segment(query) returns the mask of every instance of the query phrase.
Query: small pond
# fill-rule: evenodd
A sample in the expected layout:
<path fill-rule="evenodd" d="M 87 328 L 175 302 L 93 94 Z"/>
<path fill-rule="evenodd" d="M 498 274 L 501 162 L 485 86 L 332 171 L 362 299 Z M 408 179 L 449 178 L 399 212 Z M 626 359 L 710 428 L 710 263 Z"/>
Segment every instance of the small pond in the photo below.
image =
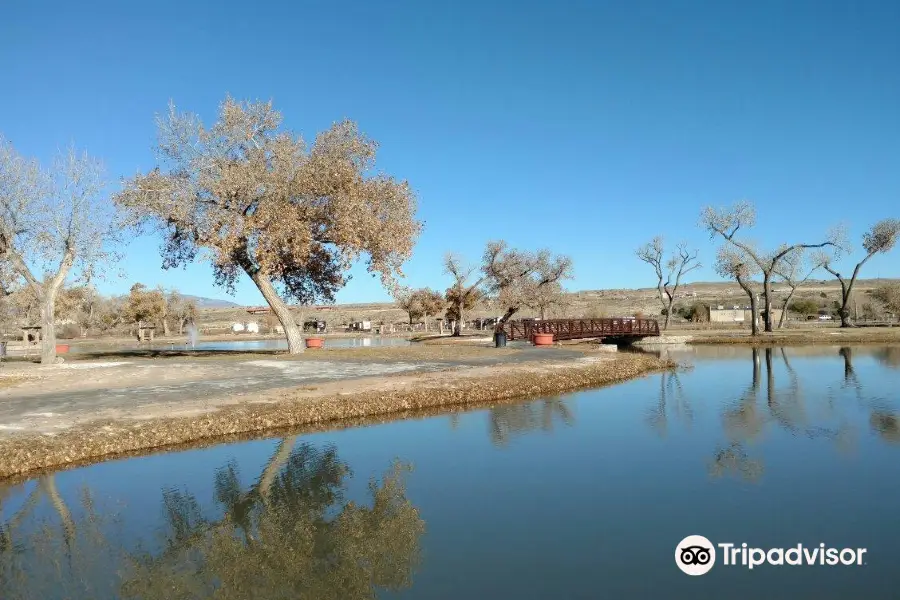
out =
<path fill-rule="evenodd" d="M 311 599 L 404 598 L 416 599 L 779 598 L 897 598 L 900 581 L 896 564 L 900 556 L 900 346 L 766 349 L 701 347 L 678 356 L 693 368 L 650 376 L 609 388 L 449 415 L 110 461 L 0 487 L 0 598 L 307 598 Z M 696 578 L 681 573 L 673 560 L 678 543 L 692 533 L 723 543 L 764 548 L 866 548 L 864 565 L 725 567 L 720 556 L 709 573 Z"/>

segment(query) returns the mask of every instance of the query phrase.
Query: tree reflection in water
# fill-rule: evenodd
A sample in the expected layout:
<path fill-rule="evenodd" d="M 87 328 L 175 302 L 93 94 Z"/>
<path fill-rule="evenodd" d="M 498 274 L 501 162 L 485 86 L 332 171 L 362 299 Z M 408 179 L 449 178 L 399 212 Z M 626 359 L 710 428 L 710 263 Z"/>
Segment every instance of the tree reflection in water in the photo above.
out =
<path fill-rule="evenodd" d="M 883 440 L 889 443 L 900 443 L 900 420 L 893 408 L 882 402 L 869 407 L 871 411 L 869 422 L 871 429 Z M 876 349 L 873 354 L 876 361 L 888 368 L 900 368 L 900 347 L 893 346 Z M 845 361 L 850 362 L 849 353 L 845 357 Z"/>
<path fill-rule="evenodd" d="M 836 402 L 833 394 L 812 398 L 812 404 L 807 404 L 801 380 L 790 361 L 788 352 L 783 348 L 751 348 L 752 375 L 750 385 L 734 404 L 726 408 L 722 416 L 724 430 L 729 442 L 716 450 L 709 470 L 714 477 L 733 475 L 748 481 L 755 481 L 764 473 L 764 466 L 759 460 L 751 459 L 747 449 L 765 430 L 771 422 L 792 435 L 812 439 L 825 439 L 833 443 L 839 451 L 847 451 L 855 445 L 857 431 L 848 418 L 846 405 Z M 900 441 L 900 421 L 893 412 L 885 408 L 868 407 L 871 411 L 870 425 L 883 440 L 895 442 Z M 843 376 L 840 389 L 853 389 L 860 402 L 864 401 L 863 388 L 853 364 L 853 352 L 851 347 L 841 347 L 838 353 L 844 360 Z M 875 350 L 875 358 L 883 363 L 900 358 L 900 350 L 892 347 Z M 781 362 L 787 375 L 787 385 L 780 388 L 776 385 L 776 362 Z M 765 403 L 761 401 L 763 382 L 765 383 Z"/>
<path fill-rule="evenodd" d="M 674 414 L 675 418 L 688 427 L 693 420 L 693 411 L 685 393 L 677 371 L 664 371 L 660 376 L 660 387 L 657 404 L 650 409 L 646 419 L 650 427 L 655 430 L 660 437 L 665 437 L 668 431 L 670 413 Z"/>
<path fill-rule="evenodd" d="M 517 435 L 538 430 L 553 431 L 555 421 L 560 421 L 566 426 L 571 426 L 574 422 L 574 417 L 570 408 L 565 400 L 558 398 L 551 398 L 542 400 L 523 403 L 502 405 L 489 409 L 489 418 L 491 439 L 494 444 L 502 446 L 508 444 L 511 438 Z"/>
<path fill-rule="evenodd" d="M 85 511 L 85 517 L 72 524 L 72 533 L 58 533 L 59 527 L 42 529 L 19 544 L 29 547 L 29 556 L 20 559 L 10 546 L 0 554 L 0 598 L 62 597 L 73 598 L 125 597 L 146 599 L 219 598 L 373 599 L 379 589 L 398 590 L 409 586 L 420 559 L 420 540 L 425 524 L 405 495 L 404 472 L 409 468 L 396 463 L 380 480 L 369 482 L 369 503 L 347 501 L 344 488 L 350 471 L 331 446 L 321 450 L 293 439 L 282 441 L 256 483 L 244 489 L 237 464 L 229 463 L 217 470 L 214 480 L 214 502 L 222 517 L 213 519 L 193 494 L 177 489 L 162 492 L 166 528 L 161 543 L 133 553 L 107 535 L 108 529 L 93 510 Z M 98 571 L 83 563 L 86 557 L 101 557 Z M 109 582 L 111 571 L 122 574 L 122 582 Z"/>

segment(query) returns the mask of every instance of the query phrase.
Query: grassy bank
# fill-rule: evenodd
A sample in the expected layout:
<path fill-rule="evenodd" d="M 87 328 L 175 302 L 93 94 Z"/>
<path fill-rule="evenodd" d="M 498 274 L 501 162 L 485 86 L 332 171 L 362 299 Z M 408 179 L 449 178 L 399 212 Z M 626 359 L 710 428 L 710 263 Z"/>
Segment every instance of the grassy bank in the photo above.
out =
<path fill-rule="evenodd" d="M 770 333 L 762 332 L 757 336 L 752 336 L 749 331 L 695 332 L 688 343 L 693 344 L 749 344 L 782 345 L 800 345 L 819 344 L 830 345 L 847 343 L 858 344 L 869 344 L 900 343 L 900 327 L 883 328 L 826 328 L 803 330 L 780 330 Z"/>
<path fill-rule="evenodd" d="M 308 389 L 277 392 L 263 402 L 244 403 L 222 407 L 199 416 L 126 421 L 94 421 L 53 435 L 21 434 L 12 433 L 0 439 L 0 478 L 22 475 L 36 470 L 59 468 L 198 442 L 213 442 L 250 434 L 258 436 L 275 429 L 311 427 L 335 427 L 362 419 L 408 416 L 424 411 L 450 411 L 460 407 L 491 405 L 495 403 L 550 396 L 581 389 L 598 387 L 631 379 L 646 373 L 674 367 L 672 363 L 648 355 L 625 354 L 616 356 L 570 361 L 459 370 L 442 377 L 424 374 L 389 378 L 391 386 L 360 389 L 353 393 L 321 393 Z"/>

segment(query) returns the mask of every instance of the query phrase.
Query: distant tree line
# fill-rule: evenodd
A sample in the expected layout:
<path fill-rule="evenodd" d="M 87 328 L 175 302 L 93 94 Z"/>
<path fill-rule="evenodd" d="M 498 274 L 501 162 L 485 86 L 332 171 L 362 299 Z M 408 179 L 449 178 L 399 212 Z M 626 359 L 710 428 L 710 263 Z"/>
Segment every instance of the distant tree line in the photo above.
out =
<path fill-rule="evenodd" d="M 183 296 L 175 290 L 165 290 L 160 286 L 152 290 L 139 283 L 132 286 L 128 294 L 124 296 L 103 296 L 91 285 L 79 285 L 63 287 L 58 291 L 55 309 L 55 325 L 59 326 L 58 337 L 70 339 L 92 335 L 106 335 L 114 333 L 132 333 L 142 325 L 151 325 L 159 329 L 166 336 L 176 333 L 181 336 L 188 325 L 196 322 L 198 310 L 195 300 Z M 41 302 L 29 285 L 7 291 L 0 300 L 0 329 L 15 335 L 19 335 L 21 327 L 33 325 L 40 322 Z"/>
<path fill-rule="evenodd" d="M 797 290 L 802 288 L 819 269 L 824 270 L 835 277 L 841 288 L 841 297 L 834 309 L 842 327 L 851 327 L 858 310 L 851 310 L 854 306 L 853 288 L 863 267 L 874 255 L 891 252 L 900 236 L 900 219 L 888 218 L 877 222 L 864 232 L 858 262 L 848 264 L 848 272 L 842 273 L 836 265 L 855 253 L 842 227 L 834 227 L 819 239 L 800 241 L 786 241 L 771 249 L 762 248 L 746 234 L 756 225 L 757 216 L 755 207 L 744 200 L 726 208 L 706 207 L 701 211 L 700 224 L 712 238 L 721 240 L 714 265 L 716 273 L 725 279 L 735 281 L 747 296 L 751 311 L 750 327 L 754 336 L 760 333 L 759 314 L 763 320 L 763 330 L 767 332 L 784 325 L 786 312 L 792 311 L 803 316 L 817 313 L 821 307 L 808 299 L 794 299 Z M 653 268 L 665 327 L 669 325 L 671 315 L 680 314 L 677 307 L 677 292 L 684 275 L 699 267 L 698 251 L 690 250 L 686 242 L 679 243 L 673 252 L 667 255 L 663 238 L 659 236 L 636 250 L 636 257 Z M 888 313 L 897 314 L 893 301 L 896 286 L 884 286 L 871 295 Z M 776 298 L 775 285 L 786 286 L 789 292 L 781 298 L 781 315 L 776 326 L 774 318 Z M 875 308 L 872 303 L 864 303 L 864 312 L 875 313 Z"/>
<path fill-rule="evenodd" d="M 544 319 L 551 308 L 561 306 L 565 300 L 565 293 L 561 282 L 573 278 L 572 261 L 568 256 L 552 254 L 549 250 L 528 251 L 511 248 L 504 240 L 487 242 L 480 265 L 469 264 L 456 253 L 448 253 L 444 259 L 444 273 L 451 277 L 451 284 L 443 293 L 427 288 L 414 289 L 400 288 L 396 297 L 397 303 L 408 315 L 411 323 L 424 317 L 427 331 L 428 316 L 438 316 L 453 323 L 452 333 L 455 337 L 461 335 L 467 314 L 480 304 L 498 313 L 495 328 L 499 329 L 511 318 L 524 309 L 529 309 Z"/>

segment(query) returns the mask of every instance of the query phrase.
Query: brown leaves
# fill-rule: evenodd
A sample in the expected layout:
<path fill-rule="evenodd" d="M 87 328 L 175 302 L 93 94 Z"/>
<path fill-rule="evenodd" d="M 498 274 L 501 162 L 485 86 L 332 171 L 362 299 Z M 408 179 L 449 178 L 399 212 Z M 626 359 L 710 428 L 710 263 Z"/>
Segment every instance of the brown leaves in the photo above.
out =
<path fill-rule="evenodd" d="M 553 303 L 555 299 L 563 295 L 561 281 L 572 278 L 572 259 L 564 255 L 553 255 L 546 249 L 535 252 L 523 251 L 509 248 L 505 241 L 488 242 L 484 253 L 482 270 L 485 275 L 487 291 L 510 315 L 521 307 L 543 308 Z"/>
<path fill-rule="evenodd" d="M 167 234 L 166 264 L 172 266 L 194 258 L 199 247 L 208 250 L 220 283 L 231 284 L 239 271 L 261 275 L 279 284 L 287 295 L 301 302 L 331 299 L 344 280 L 341 274 L 355 261 L 365 255 L 370 271 L 380 275 L 385 285 L 391 285 L 410 255 L 421 226 L 415 218 L 416 202 L 409 185 L 384 174 L 372 173 L 378 144 L 364 136 L 353 121 L 340 122 L 318 135 L 309 150 L 301 138 L 277 131 L 282 117 L 269 103 L 237 102 L 228 97 L 221 107 L 218 121 L 206 130 L 195 116 L 177 114 L 173 109 L 159 121 L 161 166 L 153 172 L 133 178 L 115 200 L 131 214 L 134 223 L 150 220 Z"/>

